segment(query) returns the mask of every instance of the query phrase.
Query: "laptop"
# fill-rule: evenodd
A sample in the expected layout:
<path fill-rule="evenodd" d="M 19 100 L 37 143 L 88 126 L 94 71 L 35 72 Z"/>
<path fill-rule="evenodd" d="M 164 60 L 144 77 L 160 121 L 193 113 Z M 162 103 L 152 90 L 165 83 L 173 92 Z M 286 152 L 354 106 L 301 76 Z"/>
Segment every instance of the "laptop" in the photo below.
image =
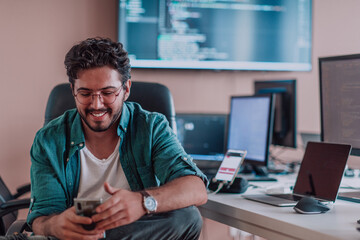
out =
<path fill-rule="evenodd" d="M 224 157 L 225 147 L 225 132 L 227 120 L 227 114 L 199 113 L 176 113 L 177 137 L 187 153 L 191 155 L 194 161 L 201 170 L 210 178 L 215 175 Z"/>
<path fill-rule="evenodd" d="M 283 206 L 295 206 L 298 200 L 299 200 L 304 196 L 310 196 L 327 203 L 335 202 L 344 171 L 347 160 L 351 150 L 351 145 L 319 142 L 308 142 L 292 194 L 261 194 L 243 195 L 244 198 L 251 200 L 282 207 Z"/>

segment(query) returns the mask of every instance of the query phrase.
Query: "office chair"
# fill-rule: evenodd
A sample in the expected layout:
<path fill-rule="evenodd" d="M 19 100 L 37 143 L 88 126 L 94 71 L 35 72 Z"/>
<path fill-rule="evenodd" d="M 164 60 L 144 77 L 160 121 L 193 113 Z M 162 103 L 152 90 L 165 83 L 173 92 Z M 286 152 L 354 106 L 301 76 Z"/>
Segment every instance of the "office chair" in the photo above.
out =
<path fill-rule="evenodd" d="M 18 214 L 18 210 L 28 208 L 30 204 L 30 198 L 22 199 L 17 199 L 26 193 L 30 192 L 30 184 L 24 185 L 18 188 L 16 193 L 12 194 L 0 176 L 0 236 L 5 235 L 10 227 L 17 219 Z M 20 226 L 24 228 L 22 230 L 27 226 Z"/>
<path fill-rule="evenodd" d="M 127 101 L 131 101 L 139 103 L 146 110 L 154 112 L 159 112 L 165 115 L 169 123 L 170 126 L 176 134 L 175 110 L 172 96 L 170 90 L 165 86 L 159 83 L 141 82 L 132 82 L 130 95 Z M 63 114 L 65 111 L 76 107 L 75 100 L 72 94 L 70 83 L 63 83 L 55 86 L 49 96 L 45 112 L 45 118 L 44 125 Z M 20 233 L 24 230 L 31 231 L 28 227 L 25 220 L 17 220 L 8 228 L 6 235 L 10 235 L 16 232 Z M 29 201 L 26 206 L 29 207 Z M 0 233 L 1 236 L 4 233 Z"/>
<path fill-rule="evenodd" d="M 175 109 L 173 99 L 170 91 L 167 87 L 163 85 L 158 83 L 146 82 L 132 82 L 131 90 L 130 95 L 127 101 L 137 102 L 145 109 L 152 112 L 158 112 L 164 114 L 168 121 L 171 128 L 176 132 Z M 53 119 L 63 114 L 66 110 L 71 109 L 76 107 L 74 98 L 71 91 L 70 83 L 62 83 L 54 87 L 50 94 L 47 104 L 45 114 L 45 119 L 44 126 Z"/>

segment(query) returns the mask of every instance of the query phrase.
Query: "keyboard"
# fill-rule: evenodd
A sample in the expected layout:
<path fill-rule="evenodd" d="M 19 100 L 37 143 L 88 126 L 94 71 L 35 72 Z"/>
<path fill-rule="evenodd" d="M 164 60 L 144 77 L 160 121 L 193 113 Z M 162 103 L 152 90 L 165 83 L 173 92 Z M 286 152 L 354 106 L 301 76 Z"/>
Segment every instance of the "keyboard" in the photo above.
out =
<path fill-rule="evenodd" d="M 269 181 L 273 182 L 278 180 L 277 179 L 272 177 L 264 176 L 259 176 L 257 177 L 245 177 L 245 179 L 247 179 L 249 181 Z"/>
<path fill-rule="evenodd" d="M 340 192 L 337 197 L 339 199 L 353 202 L 360 203 L 360 191 L 355 191 L 353 192 Z"/>
<path fill-rule="evenodd" d="M 296 201 L 300 200 L 301 197 L 293 195 L 294 194 L 268 194 L 268 195 L 284 199 Z"/>

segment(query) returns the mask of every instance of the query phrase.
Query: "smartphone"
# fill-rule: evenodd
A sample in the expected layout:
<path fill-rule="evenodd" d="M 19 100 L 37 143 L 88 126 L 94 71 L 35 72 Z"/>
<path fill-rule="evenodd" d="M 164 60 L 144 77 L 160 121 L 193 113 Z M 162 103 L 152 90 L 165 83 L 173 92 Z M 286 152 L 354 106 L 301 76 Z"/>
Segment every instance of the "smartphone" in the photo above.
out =
<path fill-rule="evenodd" d="M 102 199 L 92 199 L 80 198 L 76 198 L 75 197 L 74 202 L 76 213 L 78 215 L 89 217 L 90 217 L 96 213 L 95 211 L 96 207 L 100 205 L 102 203 Z M 87 225 L 83 224 L 83 228 L 87 230 L 92 230 L 95 228 L 96 224 L 97 223 L 93 223 Z"/>
<path fill-rule="evenodd" d="M 216 180 L 221 181 L 225 181 L 231 184 L 235 179 L 240 168 L 240 167 L 244 160 L 247 152 L 246 150 L 227 150 L 227 151 L 215 177 Z"/>

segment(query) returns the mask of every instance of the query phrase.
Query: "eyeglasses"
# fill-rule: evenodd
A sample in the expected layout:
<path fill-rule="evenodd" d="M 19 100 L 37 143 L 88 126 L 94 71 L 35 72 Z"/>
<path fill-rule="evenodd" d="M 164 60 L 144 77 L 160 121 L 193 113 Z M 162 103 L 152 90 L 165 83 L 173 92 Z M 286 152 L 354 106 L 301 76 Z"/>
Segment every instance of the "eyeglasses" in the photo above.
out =
<path fill-rule="evenodd" d="M 100 98 L 98 99 L 104 104 L 110 104 L 114 103 L 117 97 L 121 92 L 122 87 L 119 87 L 121 88 L 114 90 L 116 91 L 104 90 L 100 91 L 100 93 L 94 93 L 93 91 L 81 90 L 78 91 L 76 95 L 75 93 L 74 96 L 80 104 L 82 104 L 86 105 L 91 104 L 94 99 L 95 96 Z"/>

